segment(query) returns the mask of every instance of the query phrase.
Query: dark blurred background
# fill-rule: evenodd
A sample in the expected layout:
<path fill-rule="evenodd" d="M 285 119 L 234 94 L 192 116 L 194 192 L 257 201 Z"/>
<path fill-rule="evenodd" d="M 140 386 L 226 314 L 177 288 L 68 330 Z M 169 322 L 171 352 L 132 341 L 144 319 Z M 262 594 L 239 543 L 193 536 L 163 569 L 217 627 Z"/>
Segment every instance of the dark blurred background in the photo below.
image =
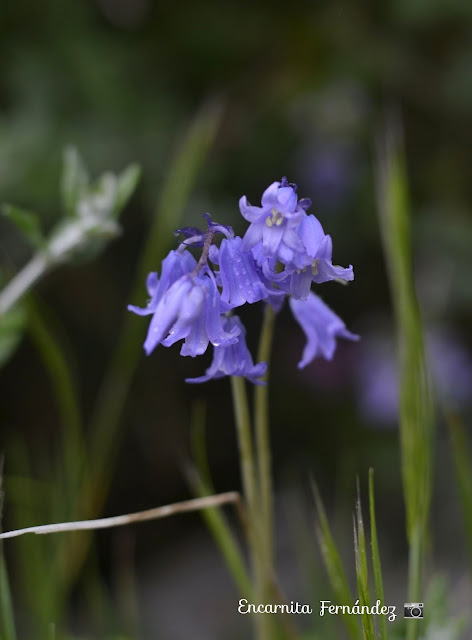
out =
<path fill-rule="evenodd" d="M 469 0 L 390 0 L 386 2 L 235 2 L 123 0 L 16 2 L 3 0 L 0 29 L 0 199 L 38 211 L 47 229 L 58 219 L 58 184 L 63 146 L 74 143 L 95 175 L 107 169 L 118 171 L 134 160 L 142 166 L 143 178 L 122 219 L 123 233 L 95 261 L 61 268 L 40 283 L 37 292 L 49 308 L 76 377 L 86 425 L 129 304 L 144 304 L 146 297 L 128 299 L 136 267 L 156 206 L 176 148 L 199 110 L 210 101 L 221 103 L 222 115 L 214 143 L 200 170 L 183 221 L 197 227 L 206 211 L 241 234 L 246 227 L 237 207 L 243 193 L 256 205 L 268 184 L 284 175 L 299 185 L 299 195 L 312 197 L 315 213 L 333 238 L 335 263 L 354 266 L 356 280 L 346 288 L 330 282 L 316 289 L 362 340 L 359 344 L 340 344 L 333 363 L 316 362 L 300 372 L 296 367 L 305 339 L 286 308 L 279 316 L 274 343 L 271 396 L 274 473 L 280 529 L 280 562 L 290 599 L 307 601 L 310 579 L 297 569 L 309 552 L 319 564 L 314 536 L 309 551 L 299 546 L 313 519 L 307 479 L 313 471 L 344 537 L 349 563 L 356 473 L 365 487 L 368 467 L 376 468 L 380 532 L 387 563 L 401 594 L 406 550 L 396 421 L 395 356 L 391 307 L 376 214 L 373 150 L 385 111 L 393 105 L 402 115 L 411 199 L 418 287 L 438 388 L 469 420 L 472 382 L 471 302 L 472 298 L 472 5 Z M 238 462 L 228 380 L 189 387 L 183 378 L 203 374 L 209 359 L 180 358 L 177 348 L 159 348 L 149 359 L 143 354 L 122 415 L 124 435 L 104 515 L 134 511 L 186 498 L 191 494 L 181 470 L 189 456 L 191 408 L 198 397 L 206 401 L 208 451 L 217 491 L 239 488 Z M 160 629 L 164 637 L 219 637 L 241 621 L 235 612 L 237 597 L 215 548 L 197 515 L 137 526 L 125 540 L 120 532 L 102 532 L 96 537 L 103 574 L 113 593 L 117 550 L 134 546 L 139 602 L 144 630 Z M 43 463 L 58 448 L 60 424 L 51 387 L 27 334 L 14 356 L 2 370 L 1 447 L 6 453 L 6 473 L 15 474 L 11 442 L 21 438 L 32 454 L 37 479 L 41 479 Z M 447 568 L 461 562 L 462 548 L 450 550 L 443 522 L 459 522 L 445 429 L 440 425 L 437 470 L 443 480 L 437 486 L 432 518 L 439 565 Z M 28 260 L 28 249 L 7 222 L 1 221 L 0 258 L 6 275 Z M 255 348 L 262 311 L 252 307 L 245 312 L 249 343 Z M 188 615 L 181 613 L 185 597 L 195 602 Z M 76 623 L 80 629 L 81 601 L 77 595 Z M 8 528 L 9 500 L 7 492 L 4 528 Z M 176 247 L 176 239 L 168 237 L 168 249 Z M 156 255 L 156 271 L 163 256 Z"/>

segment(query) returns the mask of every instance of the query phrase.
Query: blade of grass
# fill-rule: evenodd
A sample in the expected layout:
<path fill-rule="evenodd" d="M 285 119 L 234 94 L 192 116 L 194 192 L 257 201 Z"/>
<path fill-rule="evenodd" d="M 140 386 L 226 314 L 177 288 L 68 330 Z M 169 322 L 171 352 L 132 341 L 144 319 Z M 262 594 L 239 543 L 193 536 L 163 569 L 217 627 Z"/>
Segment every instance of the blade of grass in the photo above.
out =
<path fill-rule="evenodd" d="M 337 603 L 345 605 L 352 605 L 353 600 L 341 557 L 334 541 L 329 524 L 326 512 L 317 487 L 313 479 L 312 482 L 312 488 L 319 520 L 319 524 L 316 528 L 317 536 L 323 559 Z M 342 620 L 346 628 L 349 635 L 352 640 L 361 640 L 361 634 L 358 622 L 355 616 L 343 615 Z"/>
<path fill-rule="evenodd" d="M 460 496 L 463 515 L 465 526 L 470 571 L 472 572 L 472 456 L 469 448 L 463 423 L 457 414 L 448 413 L 446 417 L 448 423 L 451 440 L 456 477 Z"/>
<path fill-rule="evenodd" d="M 358 490 L 356 508 L 356 513 L 353 520 L 355 561 L 357 582 L 358 588 L 358 593 L 361 607 L 365 606 L 370 608 L 370 598 L 368 568 L 365 533 L 362 514 L 359 485 Z M 375 640 L 373 620 L 371 614 L 366 613 L 362 613 L 361 617 L 364 640 Z"/>
<path fill-rule="evenodd" d="M 191 457 L 194 462 L 195 467 L 202 482 L 210 489 L 210 493 L 214 493 L 210 468 L 207 452 L 206 441 L 206 404 L 202 401 L 198 400 L 193 404 L 191 422 L 190 441 Z"/>
<path fill-rule="evenodd" d="M 16 557 L 15 575 L 21 578 L 21 590 L 28 609 L 31 622 L 30 630 L 35 632 L 37 637 L 46 637 L 49 622 L 54 619 L 58 624 L 65 614 L 64 607 L 65 600 L 60 580 L 52 567 L 56 546 L 52 540 L 45 539 L 38 541 L 27 537 L 22 539 L 15 545 Z M 32 522 L 42 521 L 43 517 L 52 518 L 57 514 L 53 486 L 34 479 L 38 473 L 45 478 L 46 472 L 40 467 L 49 465 L 49 458 L 44 455 L 39 461 L 24 440 L 15 436 L 9 445 L 9 458 L 19 475 L 14 482 L 17 486 L 15 492 L 8 491 L 10 500 L 9 505 L 10 520 L 14 526 L 20 528 Z M 51 580 L 45 580 L 46 575 L 51 575 Z M 21 476 L 25 477 L 25 482 L 20 481 Z M 11 482 L 7 477 L 7 483 Z"/>
<path fill-rule="evenodd" d="M 372 553 L 372 562 L 374 579 L 374 583 L 376 600 L 380 600 L 383 606 L 385 602 L 382 572 L 380 557 L 376 524 L 375 507 L 374 482 L 374 471 L 371 467 L 369 471 L 369 503 L 370 529 Z M 384 616 L 379 616 L 378 622 L 379 636 L 379 640 L 387 640 L 387 624 Z"/>
<path fill-rule="evenodd" d="M 240 547 L 223 512 L 220 508 L 202 510 L 201 515 L 205 522 L 220 550 L 232 577 L 241 595 L 246 598 L 252 597 L 253 589 Z M 186 465 L 184 469 L 188 481 L 196 497 L 204 497 L 215 493 L 212 483 L 205 442 L 205 407 L 202 402 L 197 402 L 194 406 L 191 424 L 191 444 L 192 456 L 196 466 Z M 239 512 L 243 517 L 243 526 L 246 530 L 245 513 Z"/>
<path fill-rule="evenodd" d="M 428 372 L 425 363 L 422 327 L 418 303 L 414 286 L 408 188 L 399 122 L 390 118 L 378 143 L 376 170 L 379 220 L 390 284 L 395 317 L 400 370 L 400 435 L 404 500 L 406 505 L 407 535 L 410 547 L 409 578 L 409 597 L 411 601 L 420 601 L 422 588 L 422 567 L 424 540 L 427 534 L 432 487 L 432 471 L 434 416 Z M 416 640 L 418 632 L 418 626 L 414 623 L 408 626 L 408 640 Z"/>
<path fill-rule="evenodd" d="M 238 543 L 231 529 L 227 519 L 220 508 L 208 508 L 200 512 L 219 549 L 225 561 L 229 571 L 241 596 L 248 599 L 253 597 L 253 587 L 247 570 L 244 562 L 242 553 Z M 195 467 L 188 467 L 185 473 L 194 493 L 198 497 L 203 497 L 211 495 L 213 489 L 206 484 Z"/>

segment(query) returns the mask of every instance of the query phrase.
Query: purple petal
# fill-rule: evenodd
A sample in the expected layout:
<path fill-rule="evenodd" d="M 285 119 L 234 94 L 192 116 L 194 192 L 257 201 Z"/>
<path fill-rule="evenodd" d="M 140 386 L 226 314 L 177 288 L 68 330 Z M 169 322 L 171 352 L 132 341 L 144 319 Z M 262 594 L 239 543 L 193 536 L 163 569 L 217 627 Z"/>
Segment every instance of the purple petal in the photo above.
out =
<path fill-rule="evenodd" d="M 325 234 L 322 226 L 318 219 L 313 215 L 308 215 L 303 220 L 300 225 L 298 232 L 308 255 L 312 258 L 319 257 L 318 252 L 325 237 Z"/>
<path fill-rule="evenodd" d="M 183 356 L 189 356 L 193 357 L 204 354 L 209 344 L 209 341 L 206 329 L 205 314 L 201 313 L 198 319 L 193 324 L 189 333 L 185 338 L 185 341 L 181 348 L 180 354 Z"/>
<path fill-rule="evenodd" d="M 192 331 L 195 324 L 197 324 L 199 318 L 202 314 L 205 292 L 201 286 L 193 285 L 192 287 L 182 300 L 179 310 L 177 320 L 174 325 L 170 328 L 169 335 L 166 339 L 162 341 L 162 344 L 167 347 L 172 345 L 179 340 L 187 338 Z"/>
<path fill-rule="evenodd" d="M 277 251 L 282 240 L 283 234 L 284 232 L 283 225 L 279 226 L 272 226 L 270 227 L 264 224 L 262 235 L 263 246 L 267 257 L 277 257 Z"/>
<path fill-rule="evenodd" d="M 247 302 L 251 304 L 259 301 L 267 297 L 267 292 L 256 271 L 254 258 L 251 252 L 242 252 L 241 247 L 242 239 L 237 237 L 229 241 L 224 239 L 220 246 L 220 273 L 223 290 L 221 296 L 222 301 L 229 304 L 233 307 L 241 306 Z"/>
<path fill-rule="evenodd" d="M 304 248 L 303 244 L 300 238 L 294 229 L 286 225 L 283 238 L 284 243 L 293 250 L 299 252 L 303 252 Z"/>
<path fill-rule="evenodd" d="M 320 284 L 321 283 L 333 280 L 339 279 L 347 281 L 352 281 L 354 278 L 353 268 L 351 264 L 348 268 L 332 265 L 332 263 L 322 259 L 321 261 L 317 262 L 316 269 L 317 273 L 313 277 L 313 282 Z"/>
<path fill-rule="evenodd" d="M 147 277 L 146 282 L 146 286 L 148 293 L 151 297 L 156 293 L 158 286 L 159 282 L 159 278 L 157 272 L 150 272 Z"/>
<path fill-rule="evenodd" d="M 245 329 L 242 323 L 238 317 L 233 316 L 229 318 L 225 318 L 223 322 L 225 331 L 232 333 L 236 329 L 239 333 L 239 337 L 236 342 L 227 346 L 214 347 L 214 355 L 212 364 L 207 370 L 205 375 L 195 378 L 187 379 L 187 382 L 194 383 L 198 383 L 205 382 L 213 378 L 219 378 L 226 375 L 244 376 L 256 384 L 263 384 L 265 383 L 257 379 L 265 374 L 267 367 L 266 362 L 254 365 L 253 361 L 245 341 Z"/>
<path fill-rule="evenodd" d="M 275 205 L 278 211 L 283 214 L 290 214 L 294 212 L 297 206 L 297 196 L 294 190 L 290 187 L 282 187 L 278 189 L 277 198 L 277 204 Z"/>
<path fill-rule="evenodd" d="M 245 235 L 244 235 L 241 247 L 241 251 L 249 251 L 262 240 L 264 227 L 266 227 L 265 218 L 262 222 L 256 223 L 251 224 L 246 231 Z"/>
<path fill-rule="evenodd" d="M 261 200 L 263 207 L 271 207 L 276 205 L 280 183 L 276 181 L 271 184 L 263 193 Z"/>
<path fill-rule="evenodd" d="M 301 360 L 297 366 L 302 369 L 320 354 L 327 360 L 332 360 L 336 346 L 336 337 L 341 337 L 355 341 L 360 338 L 347 330 L 343 321 L 316 295 L 311 292 L 306 301 L 290 299 L 291 310 L 306 336 L 307 340 Z"/>
<path fill-rule="evenodd" d="M 242 196 L 239 202 L 239 206 L 241 214 L 245 219 L 252 223 L 256 223 L 260 221 L 265 219 L 269 212 L 265 209 L 260 207 L 250 205 L 247 200 L 246 196 Z"/>
<path fill-rule="evenodd" d="M 157 345 L 162 341 L 169 330 L 176 322 L 183 301 L 190 291 L 192 287 L 192 283 L 189 277 L 182 277 L 173 284 L 163 297 L 159 303 L 152 318 L 144 345 L 144 348 L 148 356 L 152 352 Z"/>
<path fill-rule="evenodd" d="M 332 260 L 333 247 L 332 246 L 332 238 L 328 233 L 323 239 L 316 254 L 312 256 L 320 259 L 330 261 Z"/>
<path fill-rule="evenodd" d="M 141 308 L 134 305 L 127 305 L 127 309 L 132 312 L 138 315 L 143 316 L 149 315 L 155 312 L 155 306 L 147 305 L 149 306 L 145 308 Z"/>
<path fill-rule="evenodd" d="M 183 252 L 171 251 L 162 262 L 161 277 L 155 293 L 156 299 L 158 302 L 169 289 L 171 285 L 184 275 L 192 270 L 196 265 L 196 259 L 185 249 Z"/>
<path fill-rule="evenodd" d="M 290 294 L 294 299 L 301 300 L 306 300 L 310 292 L 311 285 L 312 281 L 312 275 L 311 268 L 308 267 L 298 273 L 296 272 L 291 275 L 290 286 Z"/>
<path fill-rule="evenodd" d="M 239 334 L 239 328 L 234 327 L 228 334 L 223 328 L 220 310 L 220 295 L 215 283 L 212 279 L 207 277 L 204 281 L 204 285 L 207 289 L 208 293 L 205 300 L 205 318 L 206 328 L 209 340 L 214 346 L 225 345 L 235 343 Z"/>

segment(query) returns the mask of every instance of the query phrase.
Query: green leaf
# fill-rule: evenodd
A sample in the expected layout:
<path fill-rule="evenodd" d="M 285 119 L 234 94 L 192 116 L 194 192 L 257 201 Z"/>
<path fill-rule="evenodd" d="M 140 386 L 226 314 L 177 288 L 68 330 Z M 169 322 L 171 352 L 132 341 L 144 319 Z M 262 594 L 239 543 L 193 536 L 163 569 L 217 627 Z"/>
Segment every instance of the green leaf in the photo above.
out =
<path fill-rule="evenodd" d="M 22 234 L 35 249 L 43 249 L 45 245 L 45 239 L 42 232 L 38 214 L 14 205 L 4 204 L 2 208 L 3 215 L 13 222 Z"/>
<path fill-rule="evenodd" d="M 132 164 L 117 176 L 117 185 L 113 213 L 117 216 L 120 214 L 135 190 L 141 176 L 141 168 L 136 164 Z"/>
<path fill-rule="evenodd" d="M 26 322 L 26 314 L 23 308 L 18 307 L 0 316 L 0 367 L 4 365 L 13 354 L 17 347 L 22 337 Z"/>
<path fill-rule="evenodd" d="M 366 540 L 361 506 L 360 491 L 358 485 L 358 494 L 356 508 L 356 513 L 354 519 L 354 543 L 355 557 L 356 573 L 360 606 L 370 607 L 370 599 L 368 569 L 366 546 Z M 365 640 L 375 640 L 374 628 L 372 615 L 367 613 L 363 613 L 361 618 L 364 637 Z"/>
<path fill-rule="evenodd" d="M 352 606 L 353 601 L 348 582 L 341 557 L 333 538 L 324 506 L 321 499 L 318 489 L 314 481 L 312 481 L 312 487 L 319 519 L 319 524 L 316 530 L 319 544 L 328 575 L 336 598 L 336 603 L 342 605 L 348 605 Z M 347 615 L 343 615 L 342 620 L 352 640 L 360 640 L 361 636 L 356 616 Z"/>
<path fill-rule="evenodd" d="M 381 600 L 382 606 L 385 602 L 382 571 L 378 543 L 376 524 L 374 486 L 374 471 L 371 467 L 369 471 L 369 505 L 370 527 L 372 554 L 372 562 L 374 578 L 375 595 L 377 600 Z M 379 640 L 387 640 L 387 624 L 384 616 L 379 616 Z"/>
<path fill-rule="evenodd" d="M 70 147 L 65 150 L 64 154 L 63 169 L 61 181 L 61 195 L 64 208 L 67 215 L 72 216 L 76 216 L 76 209 L 78 202 L 87 189 L 89 184 L 89 177 L 84 164 L 77 151 L 74 147 Z"/>

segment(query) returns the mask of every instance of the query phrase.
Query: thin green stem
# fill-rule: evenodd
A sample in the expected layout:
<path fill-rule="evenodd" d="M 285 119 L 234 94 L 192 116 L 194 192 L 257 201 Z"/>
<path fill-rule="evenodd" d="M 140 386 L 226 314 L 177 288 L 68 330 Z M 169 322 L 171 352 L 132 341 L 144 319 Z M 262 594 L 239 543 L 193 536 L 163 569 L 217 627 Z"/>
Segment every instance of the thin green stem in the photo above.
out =
<path fill-rule="evenodd" d="M 248 518 L 249 542 L 254 579 L 254 591 L 257 602 L 264 603 L 264 585 L 268 584 L 271 577 L 267 572 L 264 550 L 265 541 L 262 534 L 259 493 L 258 489 L 249 409 L 244 378 L 232 376 L 231 382 L 241 471 L 243 490 L 247 507 Z M 268 615 L 254 615 L 255 632 L 258 640 L 272 640 L 270 619 Z"/>
<path fill-rule="evenodd" d="M 261 514 L 265 553 L 265 560 L 267 564 L 267 572 L 272 572 L 274 551 L 273 528 L 273 493 L 271 467 L 271 455 L 269 423 L 268 392 L 268 372 L 264 379 L 267 383 L 265 386 L 260 385 L 255 388 L 255 427 L 259 486 L 261 506 Z M 267 362 L 269 371 L 270 358 L 275 318 L 275 314 L 271 306 L 267 304 L 265 310 L 259 345 L 257 362 Z"/>
<path fill-rule="evenodd" d="M 421 522 L 418 522 L 412 527 L 410 540 L 409 559 L 409 572 L 408 593 L 410 602 L 417 602 L 421 600 L 422 584 L 423 543 L 424 535 L 422 529 Z M 412 620 L 407 629 L 407 640 L 417 640 L 419 630 L 417 620 Z"/>
<path fill-rule="evenodd" d="M 201 514 L 213 536 L 227 564 L 229 570 L 243 598 L 253 597 L 253 587 L 244 560 L 239 543 L 234 535 L 222 509 L 217 508 L 202 510 Z M 217 492 L 213 487 L 205 440 L 206 407 L 204 403 L 197 401 L 194 406 L 192 413 L 191 428 L 191 446 L 192 456 L 195 465 L 188 465 L 184 468 L 185 474 L 194 493 L 199 497 L 213 495 Z M 241 500 L 238 504 L 238 515 L 247 534 L 247 517 Z"/>
<path fill-rule="evenodd" d="M 232 375 L 231 380 L 238 444 L 243 487 L 244 495 L 247 503 L 248 513 L 252 524 L 254 515 L 257 515 L 257 507 L 258 495 L 256 477 L 249 410 L 244 378 Z"/>
<path fill-rule="evenodd" d="M 230 573 L 239 591 L 242 598 L 253 598 L 253 589 L 243 558 L 238 542 L 232 532 L 229 524 L 221 508 L 217 507 L 202 510 L 201 514 L 224 558 Z M 208 485 L 200 475 L 197 469 L 193 468 L 188 468 L 187 475 L 191 485 L 196 496 L 200 497 L 209 496 L 215 493 L 213 487 Z"/>

